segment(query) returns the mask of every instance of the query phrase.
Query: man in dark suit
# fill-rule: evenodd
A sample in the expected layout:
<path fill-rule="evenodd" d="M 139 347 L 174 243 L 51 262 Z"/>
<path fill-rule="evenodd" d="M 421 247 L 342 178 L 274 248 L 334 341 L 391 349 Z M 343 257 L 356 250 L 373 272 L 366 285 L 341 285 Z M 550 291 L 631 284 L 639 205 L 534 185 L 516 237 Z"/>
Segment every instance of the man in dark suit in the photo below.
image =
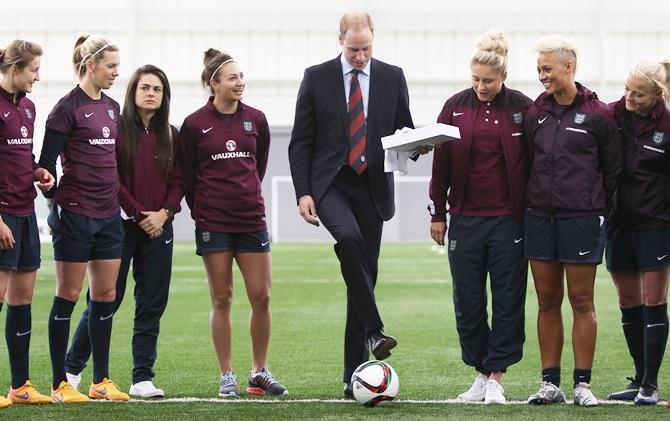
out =
<path fill-rule="evenodd" d="M 386 359 L 397 343 L 394 338 L 385 334 L 374 296 L 383 223 L 395 214 L 393 173 L 385 173 L 381 137 L 389 135 L 404 127 L 413 128 L 406 82 L 401 68 L 372 59 L 374 34 L 372 21 L 366 12 L 348 12 L 341 18 L 339 40 L 343 53 L 334 59 L 306 69 L 297 98 L 295 121 L 289 147 L 289 161 L 300 214 L 308 223 L 318 226 L 320 220 L 336 241 L 335 250 L 347 288 L 347 314 L 344 349 L 344 369 L 345 397 L 352 397 L 350 379 L 355 367 L 369 359 L 369 351 L 378 359 Z"/>

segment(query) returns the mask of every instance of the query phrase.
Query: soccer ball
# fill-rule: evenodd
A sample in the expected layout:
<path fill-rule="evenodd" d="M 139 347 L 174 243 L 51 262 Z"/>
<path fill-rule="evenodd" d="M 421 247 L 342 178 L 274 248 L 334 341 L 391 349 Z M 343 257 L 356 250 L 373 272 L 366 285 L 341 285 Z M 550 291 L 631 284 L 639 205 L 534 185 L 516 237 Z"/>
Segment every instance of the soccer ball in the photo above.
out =
<path fill-rule="evenodd" d="M 359 403 L 369 407 L 373 407 L 379 404 L 393 400 L 397 395 L 399 388 L 399 379 L 394 369 L 388 364 L 382 361 L 372 360 L 359 365 L 352 375 L 351 382 L 354 397 Z"/>

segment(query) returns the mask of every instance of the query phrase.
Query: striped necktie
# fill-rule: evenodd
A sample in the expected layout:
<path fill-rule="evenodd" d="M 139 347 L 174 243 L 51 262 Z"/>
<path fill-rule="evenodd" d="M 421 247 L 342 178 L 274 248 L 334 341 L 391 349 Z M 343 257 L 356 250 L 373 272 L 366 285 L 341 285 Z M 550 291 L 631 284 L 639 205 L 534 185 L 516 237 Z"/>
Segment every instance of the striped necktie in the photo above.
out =
<path fill-rule="evenodd" d="M 367 168 L 366 150 L 367 138 L 367 130 L 364 111 L 362 92 L 358 79 L 359 70 L 354 69 L 352 73 L 349 96 L 348 108 L 349 128 L 349 145 L 348 164 L 357 174 L 362 175 Z"/>

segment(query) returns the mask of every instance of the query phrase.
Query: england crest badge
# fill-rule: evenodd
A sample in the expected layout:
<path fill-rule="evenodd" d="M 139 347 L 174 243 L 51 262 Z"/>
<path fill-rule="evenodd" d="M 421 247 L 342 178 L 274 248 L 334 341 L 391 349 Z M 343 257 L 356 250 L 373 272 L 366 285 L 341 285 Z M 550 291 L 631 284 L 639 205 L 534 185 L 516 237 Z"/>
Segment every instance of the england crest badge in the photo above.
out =
<path fill-rule="evenodd" d="M 107 110 L 109 117 L 113 120 L 115 120 L 115 114 L 114 109 L 109 109 Z"/>
<path fill-rule="evenodd" d="M 517 124 L 521 124 L 523 120 L 523 116 L 521 112 L 515 112 L 517 113 L 513 113 L 513 118 L 515 123 Z"/>
<path fill-rule="evenodd" d="M 243 121 L 243 127 L 246 133 L 247 132 L 251 132 L 253 129 L 253 123 L 250 121 Z"/>
<path fill-rule="evenodd" d="M 653 139 L 654 143 L 659 144 L 663 142 L 664 138 L 664 134 L 665 133 L 656 131 L 655 133 L 654 131 Z"/>
<path fill-rule="evenodd" d="M 575 116 L 574 120 L 575 124 L 582 124 L 585 120 L 586 114 L 582 113 L 576 113 Z"/>
<path fill-rule="evenodd" d="M 27 118 L 32 120 L 33 118 L 31 111 L 29 108 L 25 108 L 25 110 L 24 108 Z"/>

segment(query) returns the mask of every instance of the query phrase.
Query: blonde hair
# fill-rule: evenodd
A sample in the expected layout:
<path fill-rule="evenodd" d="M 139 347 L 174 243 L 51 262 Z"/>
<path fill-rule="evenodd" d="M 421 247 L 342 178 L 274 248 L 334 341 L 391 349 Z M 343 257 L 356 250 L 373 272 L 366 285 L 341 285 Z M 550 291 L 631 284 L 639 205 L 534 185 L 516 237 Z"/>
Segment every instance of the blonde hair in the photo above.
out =
<path fill-rule="evenodd" d="M 638 63 L 629 73 L 630 76 L 646 83 L 656 92 L 660 92 L 665 103 L 666 107 L 670 109 L 670 58 L 667 58 L 660 61 L 648 60 L 644 60 Z"/>
<path fill-rule="evenodd" d="M 75 44 L 72 58 L 75 74 L 78 78 L 82 78 L 86 72 L 85 64 L 89 61 L 98 62 L 104 55 L 105 51 L 114 52 L 120 51 L 117 46 L 109 43 L 106 39 L 98 35 L 92 35 L 84 34 L 79 36 Z"/>
<path fill-rule="evenodd" d="M 14 65 L 19 69 L 23 69 L 31 63 L 35 57 L 40 57 L 43 53 L 42 47 L 37 44 L 32 42 L 21 40 L 13 40 L 8 46 L 3 49 L 0 49 L 0 73 L 6 75 L 10 68 Z"/>
<path fill-rule="evenodd" d="M 492 30 L 482 34 L 478 37 L 476 45 L 477 50 L 471 61 L 471 65 L 476 63 L 490 66 L 504 76 L 506 76 L 508 63 L 507 57 L 508 49 L 508 45 L 505 33 L 501 31 Z"/>
<path fill-rule="evenodd" d="M 354 28 L 357 29 L 369 28 L 372 34 L 374 35 L 374 28 L 372 20 L 370 16 L 367 12 L 357 11 L 352 11 L 346 13 L 341 17 L 339 27 L 340 33 L 340 37 L 344 37 L 347 31 Z"/>
<path fill-rule="evenodd" d="M 541 54 L 556 54 L 565 62 L 573 59 L 574 65 L 573 75 L 577 69 L 577 49 L 571 41 L 563 36 L 555 35 L 549 35 L 541 38 L 536 42 L 535 51 Z"/>

